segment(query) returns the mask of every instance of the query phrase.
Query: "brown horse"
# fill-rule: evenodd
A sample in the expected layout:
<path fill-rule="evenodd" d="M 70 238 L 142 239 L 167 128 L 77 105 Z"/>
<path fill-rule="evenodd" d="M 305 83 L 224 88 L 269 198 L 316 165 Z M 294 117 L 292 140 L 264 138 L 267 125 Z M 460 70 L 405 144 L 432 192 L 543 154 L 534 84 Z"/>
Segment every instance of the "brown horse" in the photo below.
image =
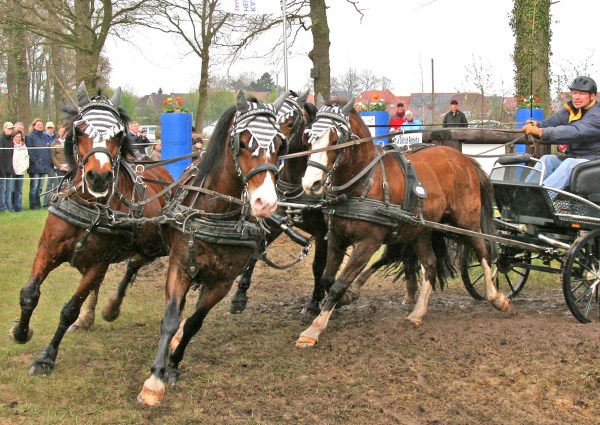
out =
<path fill-rule="evenodd" d="M 234 280 L 265 237 L 265 230 L 251 218 L 267 218 L 278 208 L 275 181 L 278 170 L 277 163 L 279 154 L 287 149 L 285 140 L 276 121 L 276 113 L 284 102 L 284 95 L 271 106 L 255 100 L 247 101 L 244 93 L 239 92 L 236 106 L 225 112 L 219 120 L 195 177 L 176 196 L 173 206 L 165 209 L 164 213 L 171 220 L 166 231 L 170 253 L 166 282 L 166 308 L 161 324 L 161 334 L 157 355 L 151 368 L 151 375 L 145 382 L 137 400 L 146 405 L 155 406 L 164 398 L 165 379 L 174 384 L 179 374 L 178 367 L 188 343 L 201 327 L 204 319 L 211 309 L 226 296 Z M 202 287 L 194 313 L 184 321 L 181 338 L 168 356 L 170 344 L 179 326 L 187 292 L 190 287 Z"/>
<path fill-rule="evenodd" d="M 143 264 L 166 253 L 159 225 L 150 221 L 137 225 L 127 219 L 150 219 L 158 216 L 165 203 L 165 196 L 158 196 L 140 209 L 133 204 L 157 196 L 163 187 L 159 184 L 146 184 L 145 188 L 135 183 L 136 175 L 130 165 L 126 163 L 125 156 L 132 153 L 130 143 L 126 136 L 128 117 L 119 106 L 120 88 L 110 100 L 100 92 L 90 99 L 83 82 L 78 89 L 78 109 L 66 109 L 68 128 L 64 151 L 73 171 L 61 184 L 51 203 L 43 232 L 40 238 L 30 278 L 20 293 L 21 316 L 18 324 L 11 329 L 10 334 L 17 342 L 24 343 L 29 341 L 33 333 L 29 322 L 39 300 L 41 285 L 49 273 L 64 262 L 70 262 L 83 276 L 75 293 L 62 309 L 58 327 L 50 343 L 33 363 L 29 372 L 32 375 L 46 375 L 54 369 L 60 342 L 70 325 L 74 323 L 86 298 L 99 287 L 110 264 L 122 261 L 136 255 Z M 149 172 L 144 172 L 143 177 L 169 182 L 173 181 L 169 173 L 162 167 Z"/>
<path fill-rule="evenodd" d="M 449 147 L 433 147 L 421 149 L 403 156 L 398 149 L 378 149 L 371 143 L 351 142 L 357 139 L 370 137 L 369 130 L 353 107 L 353 100 L 344 105 L 334 102 L 320 108 L 307 136 L 314 150 L 326 149 L 312 154 L 303 181 L 303 187 L 309 193 L 325 191 L 331 204 L 327 207 L 330 212 L 327 263 L 322 280 L 324 285 L 329 288 L 322 311 L 309 328 L 300 334 L 296 347 L 314 346 L 326 326 L 334 308 L 382 244 L 394 247 L 410 244 L 422 267 L 422 286 L 414 311 L 406 318 L 417 326 L 422 323 L 436 276 L 438 259 L 432 246 L 432 228 L 419 224 L 424 220 L 435 223 L 443 222 L 473 232 L 493 233 L 492 209 L 493 191 L 489 179 L 476 161 Z M 490 264 L 492 259 L 485 241 L 475 236 L 466 236 L 465 240 L 473 249 L 484 270 L 486 286 L 486 299 L 503 312 L 509 307 L 509 300 L 493 286 Z M 347 248 L 352 245 L 353 250 L 343 271 L 336 277 Z M 356 284 L 357 290 L 367 279 L 359 279 Z"/>
<path fill-rule="evenodd" d="M 292 157 L 285 160 L 277 182 L 277 189 L 279 200 L 305 206 L 304 208 L 296 208 L 291 212 L 286 212 L 286 208 L 280 207 L 277 212 L 281 221 L 287 223 L 289 218 L 293 225 L 313 236 L 315 250 L 312 268 L 314 279 L 314 287 L 312 295 L 302 312 L 310 312 L 318 314 L 320 301 L 324 298 L 325 291 L 320 281 L 325 267 L 327 250 L 327 243 L 325 239 L 327 228 L 320 206 L 320 196 L 310 196 L 305 194 L 302 188 L 301 180 L 307 165 L 307 156 Z M 308 91 L 302 96 L 298 97 L 296 93 L 290 91 L 283 106 L 278 113 L 278 119 L 281 129 L 288 141 L 288 154 L 308 151 L 308 146 L 303 139 L 305 129 L 314 119 L 317 111 L 314 105 L 306 102 Z M 238 288 L 231 302 L 230 311 L 235 314 L 241 313 L 245 310 L 248 298 L 247 293 L 251 283 L 252 274 L 258 259 L 253 255 L 237 280 Z M 278 226 L 270 226 L 267 240 L 269 244 L 283 233 L 282 229 Z M 267 248 L 261 247 L 262 251 Z"/>

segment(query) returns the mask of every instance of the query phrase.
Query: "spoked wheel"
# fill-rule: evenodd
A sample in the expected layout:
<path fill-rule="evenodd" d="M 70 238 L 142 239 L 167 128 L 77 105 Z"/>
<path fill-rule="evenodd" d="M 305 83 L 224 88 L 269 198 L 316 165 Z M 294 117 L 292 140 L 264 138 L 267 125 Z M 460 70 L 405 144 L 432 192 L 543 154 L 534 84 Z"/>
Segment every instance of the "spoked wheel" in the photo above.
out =
<path fill-rule="evenodd" d="M 513 298 L 521 291 L 525 284 L 529 275 L 530 270 L 526 267 L 531 264 L 532 258 L 531 252 L 527 251 L 518 251 L 513 248 L 500 246 L 498 259 L 492 266 L 492 273 L 495 285 L 498 291 L 504 294 L 509 298 Z M 483 270 L 472 250 L 469 250 L 467 255 L 464 256 L 461 261 L 461 276 L 465 287 L 468 292 L 474 299 L 481 300 L 485 300 L 485 283 Z"/>
<path fill-rule="evenodd" d="M 578 237 L 569 251 L 566 263 L 563 271 L 562 280 L 563 293 L 568 307 L 576 319 L 582 323 L 600 322 L 600 302 L 598 288 L 600 281 L 600 228 Z"/>

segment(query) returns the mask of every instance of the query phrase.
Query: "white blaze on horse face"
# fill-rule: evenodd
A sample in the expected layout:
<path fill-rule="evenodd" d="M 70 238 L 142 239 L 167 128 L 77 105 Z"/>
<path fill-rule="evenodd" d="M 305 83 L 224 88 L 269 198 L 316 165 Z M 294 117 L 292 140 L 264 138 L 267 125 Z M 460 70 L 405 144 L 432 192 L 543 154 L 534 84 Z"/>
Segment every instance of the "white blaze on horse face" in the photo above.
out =
<path fill-rule="evenodd" d="M 305 191 L 310 194 L 312 193 L 312 189 L 314 184 L 323 180 L 324 176 L 324 172 L 316 167 L 308 166 L 302 179 L 302 186 Z M 330 131 L 325 131 L 319 138 L 312 141 L 311 149 L 317 149 L 327 147 L 329 144 Z M 322 165 L 322 166 L 327 167 L 327 152 L 318 152 L 310 155 L 309 159 Z M 321 189 L 316 192 L 320 193 Z"/>
<path fill-rule="evenodd" d="M 104 168 L 107 163 L 111 169 L 112 167 L 111 163 L 111 159 L 106 153 L 98 152 L 94 152 L 93 157 L 100 163 L 100 168 Z M 108 189 L 104 191 L 100 192 L 95 191 L 90 188 L 89 184 L 84 186 L 91 195 L 97 198 L 103 197 L 107 195 L 109 191 Z M 102 147 L 108 149 L 105 141 L 97 143 L 93 143 L 93 147 Z M 85 164 L 84 166 L 84 176 L 86 175 Z"/>
<path fill-rule="evenodd" d="M 248 193 L 253 216 L 260 218 L 265 218 L 270 216 L 274 212 L 277 207 L 277 195 L 275 187 L 275 183 L 272 177 L 272 172 L 266 172 L 263 183 L 256 189 Z"/>

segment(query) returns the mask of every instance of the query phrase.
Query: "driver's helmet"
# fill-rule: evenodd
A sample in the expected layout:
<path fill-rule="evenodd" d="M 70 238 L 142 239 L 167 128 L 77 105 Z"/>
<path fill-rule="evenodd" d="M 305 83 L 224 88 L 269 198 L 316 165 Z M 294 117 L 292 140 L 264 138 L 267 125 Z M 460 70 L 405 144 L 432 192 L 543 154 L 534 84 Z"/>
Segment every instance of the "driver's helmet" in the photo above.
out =
<path fill-rule="evenodd" d="M 592 78 L 585 76 L 577 76 L 573 81 L 569 87 L 570 90 L 578 90 L 595 94 L 597 93 L 597 87 L 596 83 Z"/>

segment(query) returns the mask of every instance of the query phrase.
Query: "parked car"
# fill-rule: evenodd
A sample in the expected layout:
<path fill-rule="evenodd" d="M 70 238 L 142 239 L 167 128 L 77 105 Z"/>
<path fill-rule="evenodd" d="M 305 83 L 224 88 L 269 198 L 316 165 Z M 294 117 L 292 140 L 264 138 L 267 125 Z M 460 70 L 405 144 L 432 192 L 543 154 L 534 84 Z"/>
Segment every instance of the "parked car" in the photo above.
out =
<path fill-rule="evenodd" d="M 156 133 L 157 125 L 139 125 L 139 130 L 145 129 L 147 138 L 152 142 L 156 141 Z"/>

